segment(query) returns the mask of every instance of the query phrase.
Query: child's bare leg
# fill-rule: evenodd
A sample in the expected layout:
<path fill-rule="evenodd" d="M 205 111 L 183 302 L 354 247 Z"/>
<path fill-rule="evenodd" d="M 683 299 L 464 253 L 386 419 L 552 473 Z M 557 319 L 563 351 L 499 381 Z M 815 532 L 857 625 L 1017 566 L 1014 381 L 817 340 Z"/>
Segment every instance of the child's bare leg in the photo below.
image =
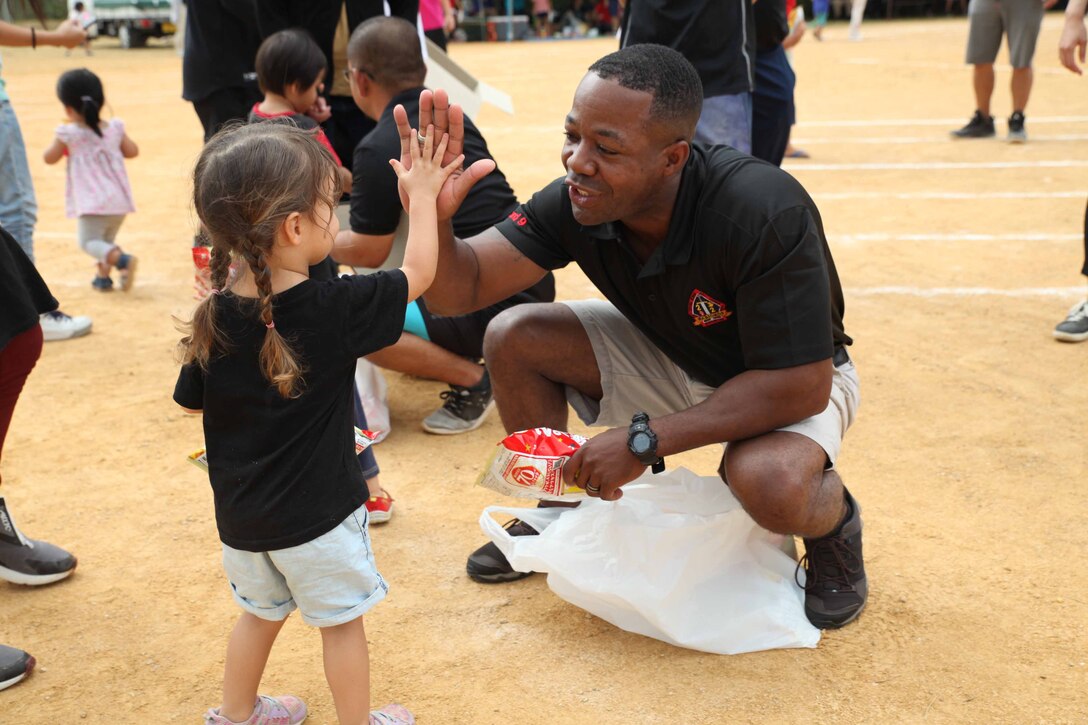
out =
<path fill-rule="evenodd" d="M 108 274 L 110 269 L 115 266 L 123 253 L 122 249 L 118 246 L 114 246 L 105 258 L 104 263 L 106 271 L 105 274 Z M 101 268 L 103 263 L 99 263 Z"/>
<path fill-rule="evenodd" d="M 366 479 L 366 483 L 371 497 L 388 497 L 388 494 L 381 485 L 380 480 L 380 476 L 375 476 L 372 478 Z"/>
<path fill-rule="evenodd" d="M 220 714 L 233 722 L 243 722 L 249 718 L 253 711 L 261 678 L 272 646 L 285 620 L 277 621 L 263 620 L 247 612 L 241 615 L 233 630 L 228 644 L 224 677 L 224 694 Z"/>
<path fill-rule="evenodd" d="M 364 725 L 368 722 L 370 705 L 368 648 L 362 616 L 350 622 L 337 626 L 321 628 L 325 674 L 333 696 L 339 723 L 343 725 Z"/>

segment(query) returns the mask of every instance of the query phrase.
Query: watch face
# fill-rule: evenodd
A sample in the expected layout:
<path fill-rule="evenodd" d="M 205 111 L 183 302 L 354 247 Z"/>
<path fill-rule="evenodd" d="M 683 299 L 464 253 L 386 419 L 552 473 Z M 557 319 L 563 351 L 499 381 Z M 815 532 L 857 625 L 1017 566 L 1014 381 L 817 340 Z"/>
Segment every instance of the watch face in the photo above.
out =
<path fill-rule="evenodd" d="M 644 432 L 640 431 L 633 434 L 630 441 L 631 449 L 638 455 L 648 452 L 650 449 L 651 443 L 650 436 Z"/>

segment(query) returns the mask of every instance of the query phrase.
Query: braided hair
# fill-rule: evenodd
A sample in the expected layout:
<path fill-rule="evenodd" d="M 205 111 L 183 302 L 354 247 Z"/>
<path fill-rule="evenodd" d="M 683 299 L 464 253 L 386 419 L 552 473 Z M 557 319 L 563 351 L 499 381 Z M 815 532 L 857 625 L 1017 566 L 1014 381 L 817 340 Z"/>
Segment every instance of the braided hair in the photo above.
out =
<path fill-rule="evenodd" d="M 279 227 L 292 212 L 311 215 L 321 202 L 334 207 L 337 170 L 332 158 L 317 141 L 313 133 L 289 124 L 229 125 L 213 137 L 204 148 L 194 170 L 194 206 L 202 224 L 204 234 L 211 242 L 210 272 L 213 291 L 198 306 L 190 323 L 181 326 L 186 335 L 179 343 L 180 356 L 185 363 L 196 363 L 206 370 L 210 359 L 227 351 L 229 343 L 215 323 L 220 294 L 229 287 L 231 262 L 237 262 L 251 273 L 259 294 L 254 306 L 254 322 L 266 327 L 260 354 L 260 367 L 266 378 L 285 399 L 302 394 L 304 366 L 288 340 L 276 329 L 273 314 L 272 270 L 268 263 Z"/>
<path fill-rule="evenodd" d="M 61 75 L 57 82 L 56 91 L 58 98 L 62 104 L 77 111 L 83 118 L 84 123 L 101 138 L 100 116 L 104 101 L 103 86 L 98 76 L 86 68 L 68 70 Z"/>

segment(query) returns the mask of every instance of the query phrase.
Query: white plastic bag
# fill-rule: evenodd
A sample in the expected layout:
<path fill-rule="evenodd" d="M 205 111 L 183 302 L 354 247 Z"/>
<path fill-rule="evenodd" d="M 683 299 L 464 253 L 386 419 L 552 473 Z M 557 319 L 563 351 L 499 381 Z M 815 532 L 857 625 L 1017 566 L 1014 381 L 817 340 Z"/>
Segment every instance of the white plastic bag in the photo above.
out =
<path fill-rule="evenodd" d="M 538 509 L 487 507 L 480 519 L 481 527 L 506 556 L 515 570 L 547 573 L 549 587 L 561 598 L 623 629 L 691 649 L 726 655 L 777 648 L 817 646 L 821 632 L 807 621 L 803 607 L 804 592 L 794 581 L 796 554 L 793 538 L 774 534 L 756 525 L 719 477 L 701 477 L 683 468 L 655 476 L 649 473 L 624 487 L 624 497 L 616 503 L 587 498 L 577 509 L 554 508 Z M 518 517 L 541 532 L 539 536 L 510 537 L 491 515 L 498 513 Z"/>
<path fill-rule="evenodd" d="M 368 430 L 378 433 L 373 443 L 381 442 L 389 433 L 391 428 L 390 415 L 388 404 L 387 384 L 380 369 L 364 358 L 358 358 L 357 363 L 355 381 L 367 421 Z"/>

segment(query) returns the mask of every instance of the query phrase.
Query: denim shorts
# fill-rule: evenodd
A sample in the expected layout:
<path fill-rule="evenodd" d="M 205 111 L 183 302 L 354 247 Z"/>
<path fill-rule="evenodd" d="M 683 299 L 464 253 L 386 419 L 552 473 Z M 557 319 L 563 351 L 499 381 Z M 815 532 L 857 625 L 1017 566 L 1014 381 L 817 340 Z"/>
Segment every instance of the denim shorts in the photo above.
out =
<path fill-rule="evenodd" d="M 281 621 L 298 607 L 304 621 L 312 626 L 327 627 L 347 623 L 361 616 L 386 596 L 388 586 L 376 568 L 368 532 L 368 516 L 364 505 L 356 510 L 334 529 L 311 541 L 298 546 L 267 552 L 242 551 L 223 545 L 223 563 L 235 600 L 246 611 L 264 620 Z"/>
<path fill-rule="evenodd" d="M 694 380 L 657 347 L 609 302 L 598 300 L 564 301 L 576 315 L 586 331 L 599 367 L 603 398 L 597 401 L 570 387 L 565 388 L 567 400 L 584 423 L 591 426 L 628 427 L 633 412 L 639 410 L 656 417 L 685 410 L 705 400 L 714 392 L 715 388 Z M 813 441 L 826 452 L 828 469 L 834 468 L 846 432 L 855 419 L 860 400 L 859 380 L 853 362 L 847 361 L 834 368 L 831 392 L 824 412 L 776 430 L 797 433 Z"/>

